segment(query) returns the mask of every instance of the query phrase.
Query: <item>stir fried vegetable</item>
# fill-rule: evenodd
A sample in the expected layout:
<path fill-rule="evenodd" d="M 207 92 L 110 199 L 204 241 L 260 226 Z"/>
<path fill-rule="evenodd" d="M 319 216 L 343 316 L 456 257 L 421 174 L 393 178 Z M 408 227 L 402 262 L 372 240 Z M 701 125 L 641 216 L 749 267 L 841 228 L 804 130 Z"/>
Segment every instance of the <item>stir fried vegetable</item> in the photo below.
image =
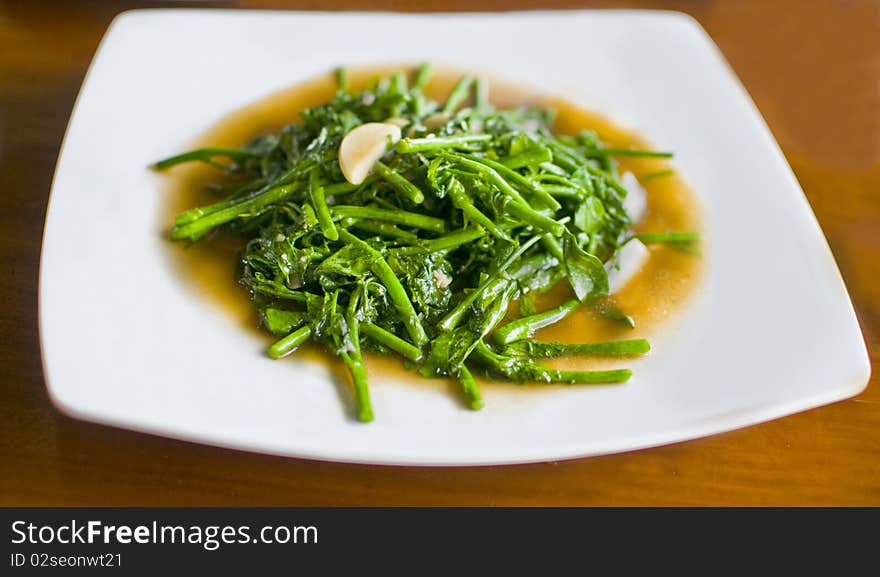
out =
<path fill-rule="evenodd" d="M 240 149 L 204 148 L 159 161 L 154 167 L 162 170 L 186 161 L 205 161 L 236 177 L 224 200 L 177 215 L 170 234 L 176 241 L 197 242 L 219 228 L 249 239 L 240 260 L 240 280 L 251 292 L 265 329 L 280 338 L 268 348 L 269 357 L 282 358 L 312 340 L 341 358 L 351 375 L 360 421 L 373 420 L 364 364 L 364 350 L 398 356 L 424 377 L 451 376 L 459 379 L 466 404 L 477 410 L 484 406 L 473 371 L 516 382 L 561 383 L 618 383 L 630 378 L 630 370 L 564 371 L 541 366 L 536 359 L 570 355 L 616 356 L 644 354 L 650 347 L 645 339 L 573 345 L 532 341 L 534 332 L 564 318 L 583 305 L 592 306 L 609 292 L 608 272 L 621 246 L 637 238 L 653 242 L 693 243 L 694 233 L 633 236 L 613 156 L 669 156 L 653 151 L 606 149 L 591 131 L 567 137 L 551 133 L 552 110 L 530 107 L 500 111 L 489 103 L 484 81 L 464 75 L 443 103 L 429 100 L 424 92 L 431 68 L 422 65 L 411 77 L 400 71 L 359 94 L 349 91 L 345 70 L 337 71 L 338 89 L 332 101 L 301 112 L 301 122 L 256 139 Z M 548 311 L 534 311 L 531 298 L 561 282 L 568 282 L 576 298 Z M 606 303 L 596 310 L 630 325 L 632 318 Z"/>

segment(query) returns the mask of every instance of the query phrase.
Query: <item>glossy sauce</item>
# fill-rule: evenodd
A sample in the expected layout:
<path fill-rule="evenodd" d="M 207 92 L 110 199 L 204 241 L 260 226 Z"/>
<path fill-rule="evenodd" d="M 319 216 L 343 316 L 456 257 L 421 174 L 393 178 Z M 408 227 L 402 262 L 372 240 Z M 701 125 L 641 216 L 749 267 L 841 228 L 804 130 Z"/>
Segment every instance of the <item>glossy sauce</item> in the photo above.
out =
<path fill-rule="evenodd" d="M 636 320 L 635 330 L 598 317 L 585 306 L 557 324 L 542 330 L 534 336 L 541 340 L 567 342 L 591 342 L 651 336 L 684 305 L 698 284 L 703 258 L 663 245 L 649 246 L 650 256 L 643 268 L 610 300 Z M 234 280 L 241 240 L 219 234 L 186 248 L 180 243 L 168 243 L 169 256 L 180 274 L 201 297 L 214 301 L 220 310 L 233 316 L 240 325 L 259 331 L 268 346 L 273 338 L 258 327 L 258 316 L 250 301 L 250 294 Z M 321 104 L 333 98 L 337 86 L 329 73 L 269 96 L 231 114 L 182 149 L 206 146 L 238 147 L 259 134 L 274 131 L 299 120 L 298 111 Z M 644 176 L 672 169 L 665 159 L 618 157 L 620 172 L 633 172 L 647 192 L 647 208 L 644 218 L 634 228 L 639 232 L 700 231 L 699 207 L 695 197 L 682 178 L 675 171 L 648 179 Z M 499 109 L 537 103 L 557 110 L 554 128 L 559 133 L 573 134 L 585 129 L 594 130 L 606 146 L 617 148 L 653 148 L 645 139 L 597 114 L 582 109 L 568 101 L 546 95 L 534 90 L 492 79 L 490 83 L 490 99 Z M 212 167 L 199 163 L 187 163 L 163 173 L 166 212 L 164 220 L 170 226 L 175 215 L 192 207 L 215 202 L 220 197 L 204 189 L 206 184 L 223 181 L 223 175 Z M 385 77 L 408 66 L 391 65 L 348 71 L 352 91 L 362 90 L 379 77 Z M 442 102 L 462 72 L 436 68 L 425 92 L 430 97 Z M 556 367 L 585 369 L 628 366 L 627 359 L 566 358 L 544 363 Z M 368 373 L 385 377 L 391 372 L 404 370 L 401 361 L 376 355 L 365 355 Z M 573 297 L 568 283 L 564 281 L 547 294 L 536 299 L 540 311 Z M 341 363 L 313 347 L 303 347 L 295 356 L 326 362 L 343 367 Z"/>

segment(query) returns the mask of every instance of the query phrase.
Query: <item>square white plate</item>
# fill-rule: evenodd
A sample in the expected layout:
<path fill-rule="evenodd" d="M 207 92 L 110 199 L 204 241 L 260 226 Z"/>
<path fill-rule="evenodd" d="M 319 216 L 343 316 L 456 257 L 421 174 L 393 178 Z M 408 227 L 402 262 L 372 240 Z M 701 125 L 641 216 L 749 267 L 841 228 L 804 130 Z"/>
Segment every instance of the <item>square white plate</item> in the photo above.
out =
<path fill-rule="evenodd" d="M 629 11 L 446 15 L 331 14 L 224 11 L 157 10 L 128 12 L 115 19 L 102 43 L 79 96 L 57 167 L 47 218 L 41 264 L 40 321 L 45 373 L 51 398 L 63 412 L 83 419 L 210 444 L 307 458 L 393 464 L 494 464 L 559 459 L 634 449 L 713 434 L 854 396 L 866 386 L 870 370 L 866 350 L 848 295 L 824 238 L 798 184 L 755 107 L 705 32 L 689 17 L 676 13 Z M 675 328 L 664 332 L 653 354 L 633 365 L 635 376 L 626 386 L 537 389 L 527 394 L 494 387 L 483 412 L 466 411 L 448 391 L 374 378 L 371 384 L 376 421 L 368 425 L 354 422 L 325 366 L 292 360 L 272 362 L 263 355 L 265 343 L 190 290 L 169 265 L 157 179 L 146 164 L 179 149 L 226 114 L 265 95 L 343 64 L 433 61 L 487 71 L 572 98 L 644 134 L 660 148 L 676 151 L 676 164 L 704 204 L 707 267 L 701 293 Z"/>

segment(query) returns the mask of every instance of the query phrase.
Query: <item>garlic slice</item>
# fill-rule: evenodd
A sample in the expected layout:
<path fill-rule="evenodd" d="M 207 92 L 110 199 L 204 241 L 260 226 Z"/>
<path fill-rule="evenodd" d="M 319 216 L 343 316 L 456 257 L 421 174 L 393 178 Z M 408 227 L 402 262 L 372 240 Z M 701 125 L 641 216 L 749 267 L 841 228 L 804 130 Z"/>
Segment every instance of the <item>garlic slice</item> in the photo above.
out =
<path fill-rule="evenodd" d="M 399 126 L 389 123 L 367 123 L 354 128 L 345 135 L 339 147 L 339 161 L 341 170 L 347 181 L 353 184 L 360 184 L 366 179 L 376 162 L 386 153 L 390 146 L 397 142 L 401 137 L 401 130 Z"/>
<path fill-rule="evenodd" d="M 616 259 L 607 265 L 606 269 L 608 273 L 609 289 L 609 294 L 614 294 L 621 290 L 625 285 L 643 266 L 648 259 L 649 255 L 649 250 L 642 242 L 637 239 L 633 239 L 624 244 L 621 248 Z"/>
<path fill-rule="evenodd" d="M 621 183 L 628 193 L 622 204 L 630 217 L 632 223 L 637 223 L 641 221 L 645 214 L 647 209 L 647 192 L 635 176 L 630 172 L 625 172 L 621 177 Z"/>
<path fill-rule="evenodd" d="M 438 128 L 446 124 L 451 118 L 450 114 L 446 113 L 436 113 L 429 116 L 422 121 L 423 126 L 428 129 L 431 130 Z"/>
<path fill-rule="evenodd" d="M 392 124 L 402 128 L 410 124 L 410 121 L 405 118 L 399 117 L 390 117 L 383 122 L 387 124 Z"/>

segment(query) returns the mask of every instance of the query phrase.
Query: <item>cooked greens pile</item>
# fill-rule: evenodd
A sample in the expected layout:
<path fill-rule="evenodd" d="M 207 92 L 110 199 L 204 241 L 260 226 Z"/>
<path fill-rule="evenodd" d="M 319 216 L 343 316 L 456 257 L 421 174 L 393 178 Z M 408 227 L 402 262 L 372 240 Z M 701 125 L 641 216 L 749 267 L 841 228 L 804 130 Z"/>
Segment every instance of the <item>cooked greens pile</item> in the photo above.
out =
<path fill-rule="evenodd" d="M 613 156 L 664 153 L 605 149 L 591 131 L 567 137 L 551 133 L 552 112 L 538 107 L 497 111 L 488 101 L 486 83 L 467 75 L 461 78 L 444 103 L 432 101 L 423 94 L 431 69 L 423 65 L 412 74 L 398 73 L 357 94 L 349 90 L 344 69 L 337 72 L 338 89 L 333 101 L 301 112 L 301 122 L 256 139 L 240 149 L 202 148 L 155 163 L 158 170 L 191 160 L 208 162 L 234 176 L 233 184 L 216 185 L 224 200 L 177 215 L 170 237 L 194 243 L 220 227 L 249 240 L 241 256 L 240 280 L 251 292 L 265 329 L 281 338 L 267 349 L 271 358 L 282 358 L 310 339 L 339 356 L 350 370 L 360 421 L 373 420 L 362 351 L 400 356 L 424 377 L 451 376 L 459 379 L 468 406 L 478 410 L 483 404 L 473 371 L 516 382 L 565 383 L 610 383 L 628 380 L 630 370 L 572 371 L 544 367 L 535 360 L 566 355 L 635 355 L 650 349 L 645 339 L 576 345 L 531 341 L 534 331 L 558 321 L 585 303 L 589 307 L 609 291 L 607 272 L 619 248 L 631 238 L 630 219 L 622 202 L 627 192 L 619 182 Z M 343 139 L 359 126 L 378 122 L 389 135 L 364 181 L 351 183 L 341 168 L 340 149 Z M 534 296 L 563 281 L 570 283 L 575 298 L 548 311 L 535 311 Z M 624 322 L 631 321 L 622 312 L 605 308 Z"/>

